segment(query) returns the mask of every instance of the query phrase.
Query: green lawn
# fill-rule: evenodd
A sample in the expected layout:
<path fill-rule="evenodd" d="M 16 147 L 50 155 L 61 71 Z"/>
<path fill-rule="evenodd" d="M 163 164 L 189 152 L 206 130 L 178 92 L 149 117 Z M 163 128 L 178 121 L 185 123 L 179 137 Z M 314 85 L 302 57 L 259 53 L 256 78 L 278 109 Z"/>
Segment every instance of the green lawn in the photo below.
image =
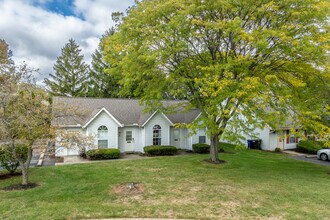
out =
<path fill-rule="evenodd" d="M 284 155 L 250 150 L 246 150 L 231 154 L 221 154 L 221 159 L 226 160 L 227 164 L 213 165 L 202 161 L 209 155 L 190 155 L 127 161 L 109 161 L 98 163 L 36 168 L 31 169 L 31 182 L 40 183 L 39 187 L 23 191 L 13 191 L 7 192 L 0 189 L 0 219 L 77 219 L 123 217 L 152 217 L 175 218 L 222 219 L 329 219 L 330 213 L 330 168 L 289 159 Z M 144 192 L 136 195 L 118 194 L 113 193 L 113 187 L 126 182 L 138 182 L 144 185 Z M 20 181 L 19 177 L 0 181 L 0 188 Z"/>

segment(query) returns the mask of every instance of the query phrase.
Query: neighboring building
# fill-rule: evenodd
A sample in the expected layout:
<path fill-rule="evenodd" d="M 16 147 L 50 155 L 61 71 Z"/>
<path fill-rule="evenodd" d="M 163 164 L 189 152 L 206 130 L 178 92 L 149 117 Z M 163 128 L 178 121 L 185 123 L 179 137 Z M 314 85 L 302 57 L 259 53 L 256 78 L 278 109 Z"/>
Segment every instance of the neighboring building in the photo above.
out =
<path fill-rule="evenodd" d="M 274 151 L 276 147 L 282 149 L 280 150 L 294 149 L 296 148 L 298 141 L 299 143 L 300 138 L 296 137 L 291 131 L 291 129 L 289 126 L 285 127 L 280 127 L 279 129 L 275 130 L 271 129 L 271 128 L 267 126 L 263 129 L 256 129 L 255 133 L 259 134 L 259 137 L 258 137 L 261 141 L 261 149 L 265 150 Z M 253 139 L 253 138 L 248 136 L 247 135 L 246 140 Z M 299 132 L 299 128 L 297 128 L 295 132 Z M 247 142 L 248 141 L 243 142 L 246 144 Z"/>
<path fill-rule="evenodd" d="M 194 109 L 187 112 L 181 112 L 173 114 L 165 114 L 158 110 L 151 113 L 144 112 L 144 107 L 140 105 L 138 100 L 132 99 L 116 99 L 86 98 L 53 97 L 53 115 L 56 115 L 51 124 L 58 129 L 64 129 L 67 131 L 78 131 L 86 135 L 91 135 L 95 136 L 94 147 L 103 148 L 114 148 L 118 149 L 122 152 L 143 152 L 143 147 L 150 145 L 171 145 L 181 149 L 191 150 L 194 143 L 210 143 L 205 133 L 205 129 L 198 130 L 196 134 L 192 134 L 192 131 L 186 128 L 175 128 L 174 125 L 178 123 L 185 124 L 189 124 L 199 117 L 200 113 L 199 109 Z M 72 149 L 68 150 L 57 145 L 56 156 L 71 155 L 79 155 L 79 149 Z M 174 105 L 185 104 L 182 101 L 164 101 L 164 105 Z"/>

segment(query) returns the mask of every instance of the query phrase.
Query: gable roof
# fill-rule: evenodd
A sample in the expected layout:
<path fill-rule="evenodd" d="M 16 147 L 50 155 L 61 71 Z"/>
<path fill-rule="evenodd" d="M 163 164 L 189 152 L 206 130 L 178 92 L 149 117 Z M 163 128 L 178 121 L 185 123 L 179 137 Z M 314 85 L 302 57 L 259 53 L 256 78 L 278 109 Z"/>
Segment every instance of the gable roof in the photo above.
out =
<path fill-rule="evenodd" d="M 135 99 L 126 99 L 104 98 L 91 98 L 69 97 L 53 97 L 53 116 L 52 125 L 65 127 L 72 126 L 84 126 L 96 117 L 101 111 L 106 111 L 108 115 L 113 117 L 119 125 L 126 126 L 131 125 L 143 126 L 155 112 L 147 113 L 143 111 L 145 107 L 139 104 L 139 100 Z M 182 111 L 171 114 L 164 114 L 173 124 L 178 123 L 191 123 L 199 114 L 200 112 L 197 108 L 189 111 Z M 163 104 L 169 106 L 183 104 L 186 102 L 182 101 L 163 101 Z"/>

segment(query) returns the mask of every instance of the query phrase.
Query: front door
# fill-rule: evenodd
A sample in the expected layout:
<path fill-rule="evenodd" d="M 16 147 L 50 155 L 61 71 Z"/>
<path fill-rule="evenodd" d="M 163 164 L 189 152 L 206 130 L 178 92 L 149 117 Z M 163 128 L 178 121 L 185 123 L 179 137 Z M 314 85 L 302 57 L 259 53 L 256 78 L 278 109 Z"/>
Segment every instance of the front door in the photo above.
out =
<path fill-rule="evenodd" d="M 173 145 L 178 148 L 180 148 L 180 129 L 174 128 L 173 130 L 172 141 Z"/>
<path fill-rule="evenodd" d="M 127 130 L 125 133 L 125 152 L 133 152 L 134 150 L 134 143 L 133 132 L 131 130 Z"/>

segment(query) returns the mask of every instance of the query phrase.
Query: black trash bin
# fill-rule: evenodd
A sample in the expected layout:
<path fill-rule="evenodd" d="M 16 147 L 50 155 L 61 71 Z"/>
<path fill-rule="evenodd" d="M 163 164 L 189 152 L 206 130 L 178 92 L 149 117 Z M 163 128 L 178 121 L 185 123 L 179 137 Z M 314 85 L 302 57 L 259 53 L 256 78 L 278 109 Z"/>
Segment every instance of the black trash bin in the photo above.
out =
<path fill-rule="evenodd" d="M 255 139 L 253 140 L 247 140 L 248 144 L 248 148 L 251 149 L 259 149 L 260 151 L 261 147 L 261 139 Z"/>
<path fill-rule="evenodd" d="M 250 149 L 252 149 L 252 140 L 247 140 L 249 150 Z"/>

